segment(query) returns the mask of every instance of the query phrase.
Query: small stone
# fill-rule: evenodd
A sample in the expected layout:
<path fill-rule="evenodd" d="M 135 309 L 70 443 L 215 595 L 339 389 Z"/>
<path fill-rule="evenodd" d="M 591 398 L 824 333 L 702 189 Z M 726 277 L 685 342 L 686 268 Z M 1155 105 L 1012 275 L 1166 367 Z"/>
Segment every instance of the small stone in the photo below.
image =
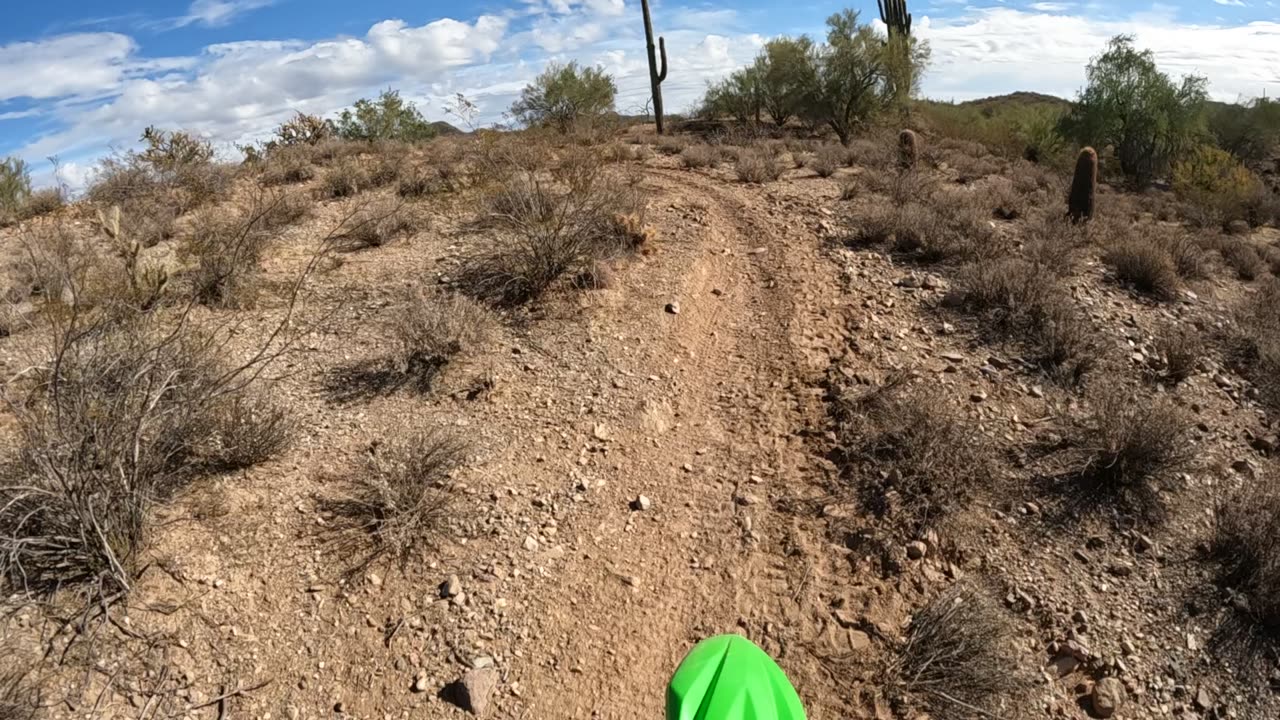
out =
<path fill-rule="evenodd" d="M 970 396 L 971 401 L 978 403 L 984 402 L 988 397 L 987 392 L 979 390 L 974 392 Z"/>
<path fill-rule="evenodd" d="M 522 545 L 526 551 L 533 552 L 538 550 L 539 544 L 536 538 L 527 535 Z"/>
<path fill-rule="evenodd" d="M 1088 624 L 1088 617 L 1084 610 L 1076 610 L 1072 617 L 1073 621 L 1079 624 Z"/>
<path fill-rule="evenodd" d="M 631 508 L 636 511 L 648 511 L 652 506 L 652 500 L 643 494 L 642 494 L 637 496 L 637 498 L 632 501 Z"/>
<path fill-rule="evenodd" d="M 593 429 L 593 434 L 596 439 L 602 441 L 606 441 L 610 439 L 610 436 L 608 428 L 605 424 L 596 424 Z"/>
<path fill-rule="evenodd" d="M 1121 641 L 1120 647 L 1123 653 L 1127 656 L 1132 656 L 1137 653 L 1137 649 L 1133 642 L 1127 639 Z"/>
<path fill-rule="evenodd" d="M 440 585 L 440 594 L 442 598 L 452 598 L 457 596 L 462 590 L 462 585 L 460 580 L 457 575 L 450 575 L 448 579 Z"/>
<path fill-rule="evenodd" d="M 1114 576 L 1119 577 L 1127 577 L 1132 574 L 1133 568 L 1131 565 L 1124 563 L 1113 563 L 1108 568 L 1108 572 Z"/>
<path fill-rule="evenodd" d="M 1043 398 L 1044 394 L 1043 390 L 1038 386 L 1033 386 L 1027 391 L 1031 396 L 1035 398 Z"/>
<path fill-rule="evenodd" d="M 1107 677 L 1098 681 L 1094 687 L 1092 697 L 1092 704 L 1095 715 L 1100 718 L 1110 718 L 1119 710 L 1126 700 L 1126 692 L 1122 682 L 1118 679 L 1113 677 Z"/>
<path fill-rule="evenodd" d="M 1237 219 L 1229 222 L 1227 226 L 1228 233 L 1235 235 L 1246 235 L 1250 234 L 1251 230 L 1249 223 L 1245 220 Z"/>
<path fill-rule="evenodd" d="M 751 493 L 744 493 L 736 496 L 736 501 L 739 505 L 748 506 L 753 506 L 759 504 L 759 498 Z"/>
<path fill-rule="evenodd" d="M 927 554 L 927 545 L 921 541 L 914 541 L 907 544 L 906 549 L 907 555 L 909 559 L 916 560 L 922 559 Z"/>
<path fill-rule="evenodd" d="M 670 302 L 665 307 L 666 312 L 670 314 L 676 315 L 680 314 L 681 310 L 678 302 Z"/>
<path fill-rule="evenodd" d="M 1194 697 L 1194 703 L 1197 708 L 1202 711 L 1208 711 L 1213 705 L 1213 700 L 1211 695 L 1205 687 L 1201 686 Z"/>
<path fill-rule="evenodd" d="M 429 680 L 424 673 L 418 673 L 414 678 L 413 683 L 410 690 L 415 693 L 419 693 L 426 692 L 429 687 Z"/>
<path fill-rule="evenodd" d="M 459 707 L 472 713 L 478 717 L 484 717 L 488 712 L 492 696 L 499 683 L 499 673 L 494 667 L 482 667 L 470 670 L 462 676 L 455 686 L 454 698 Z"/>

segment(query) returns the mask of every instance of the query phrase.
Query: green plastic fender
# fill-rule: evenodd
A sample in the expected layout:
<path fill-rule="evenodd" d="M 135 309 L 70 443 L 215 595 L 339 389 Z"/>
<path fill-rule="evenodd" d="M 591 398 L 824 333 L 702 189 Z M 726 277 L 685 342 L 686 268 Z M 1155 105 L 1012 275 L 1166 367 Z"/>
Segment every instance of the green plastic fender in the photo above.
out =
<path fill-rule="evenodd" d="M 770 656 L 745 637 L 729 634 L 709 638 L 697 644 L 684 658 L 667 688 L 666 701 L 666 720 L 805 720 L 805 712 L 797 694 L 783 671 Z"/>

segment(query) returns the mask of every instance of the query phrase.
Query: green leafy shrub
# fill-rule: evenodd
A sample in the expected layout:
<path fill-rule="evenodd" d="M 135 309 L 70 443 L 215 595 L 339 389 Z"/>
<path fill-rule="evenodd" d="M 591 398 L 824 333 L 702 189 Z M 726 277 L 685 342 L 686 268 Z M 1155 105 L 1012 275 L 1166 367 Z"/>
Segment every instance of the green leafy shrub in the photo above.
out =
<path fill-rule="evenodd" d="M 1230 153 L 1209 145 L 1199 145 L 1174 163 L 1172 171 L 1172 185 L 1176 194 L 1191 205 L 1195 211 L 1192 218 L 1203 225 L 1220 225 L 1236 219 L 1246 219 L 1248 203 L 1262 190 L 1261 181 Z"/>
<path fill-rule="evenodd" d="M 428 140 L 436 136 L 436 130 L 420 113 L 414 103 L 405 101 L 396 90 L 385 90 L 374 101 L 366 98 L 357 101 L 352 108 L 344 109 L 332 123 L 333 134 L 344 140 L 359 141 L 396 140 L 408 142 L 416 142 Z M 320 137 L 314 145 L 325 145 L 325 139 Z"/>
<path fill-rule="evenodd" d="M 614 107 L 616 88 L 613 78 L 601 68 L 580 66 L 572 61 L 567 64 L 551 63 L 535 80 L 521 91 L 521 96 L 511 107 L 512 115 L 527 126 L 549 126 L 565 134 L 585 123 L 597 120 Z"/>

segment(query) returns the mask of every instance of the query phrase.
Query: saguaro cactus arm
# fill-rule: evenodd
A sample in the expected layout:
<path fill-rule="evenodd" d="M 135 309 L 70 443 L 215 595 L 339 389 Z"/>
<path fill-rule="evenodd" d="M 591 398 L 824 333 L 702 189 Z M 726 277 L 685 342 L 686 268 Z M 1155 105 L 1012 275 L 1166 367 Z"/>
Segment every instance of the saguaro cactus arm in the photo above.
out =
<path fill-rule="evenodd" d="M 904 37 L 909 35 L 912 19 L 912 15 L 906 11 L 906 0 L 877 0 L 881 18 L 887 27 L 890 36 L 900 35 Z"/>
<path fill-rule="evenodd" d="M 665 41 L 663 37 L 657 37 L 657 53 L 655 53 L 654 37 L 649 8 L 648 0 L 641 0 L 646 40 L 646 47 L 649 65 L 654 114 L 657 133 L 661 135 L 664 130 L 661 84 L 667 77 L 667 58 L 665 50 Z M 659 69 L 658 60 L 659 55 L 661 59 L 661 66 Z"/>
<path fill-rule="evenodd" d="M 665 81 L 667 74 L 667 57 L 665 49 L 665 37 L 659 36 L 658 41 L 658 45 L 660 57 L 660 68 L 661 68 L 656 77 L 659 83 Z"/>

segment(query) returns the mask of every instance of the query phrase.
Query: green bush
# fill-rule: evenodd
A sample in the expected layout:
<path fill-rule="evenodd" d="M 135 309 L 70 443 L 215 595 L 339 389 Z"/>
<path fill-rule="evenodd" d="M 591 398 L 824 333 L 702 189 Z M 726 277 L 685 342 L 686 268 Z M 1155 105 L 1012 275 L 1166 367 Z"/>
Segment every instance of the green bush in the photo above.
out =
<path fill-rule="evenodd" d="M 1140 184 L 1146 184 L 1155 176 L 1164 172 L 1178 155 L 1194 146 L 1205 133 L 1205 111 L 1207 79 L 1197 76 L 1185 76 L 1179 86 L 1157 68 L 1153 51 L 1135 49 L 1133 35 L 1114 36 L 1103 53 L 1092 60 L 1087 69 L 1088 83 L 1062 124 L 1063 134 L 1081 144 L 1101 148 L 1111 145 L 1124 176 Z"/>
<path fill-rule="evenodd" d="M 408 142 L 424 141 L 435 137 L 437 131 L 424 118 L 413 103 L 404 101 L 396 90 L 387 90 L 382 92 L 376 100 L 360 99 L 352 107 L 342 111 L 336 121 L 332 122 L 333 133 L 342 139 L 355 141 L 400 140 Z M 322 138 L 311 144 L 320 144 Z"/>
<path fill-rule="evenodd" d="M 572 61 L 567 64 L 551 63 L 534 81 L 523 89 L 520 98 L 511 106 L 511 113 L 526 126 L 548 126 L 567 133 L 580 125 L 613 110 L 616 88 L 613 78 L 601 68 L 583 67 Z"/>
<path fill-rule="evenodd" d="M 1196 218 L 1206 225 L 1219 224 L 1246 217 L 1248 204 L 1262 189 L 1261 181 L 1238 160 L 1228 152 L 1209 145 L 1200 145 L 1188 153 L 1173 165 L 1172 178 L 1173 189 L 1179 197 L 1193 206 Z"/>
<path fill-rule="evenodd" d="M 1246 104 L 1211 103 L 1208 114 L 1209 131 L 1218 146 L 1245 162 L 1262 162 L 1272 159 L 1280 149 L 1280 101 L 1263 97 Z"/>
<path fill-rule="evenodd" d="M 21 159 L 9 157 L 0 162 L 0 221 L 16 213 L 31 191 L 31 185 L 28 166 Z"/>

